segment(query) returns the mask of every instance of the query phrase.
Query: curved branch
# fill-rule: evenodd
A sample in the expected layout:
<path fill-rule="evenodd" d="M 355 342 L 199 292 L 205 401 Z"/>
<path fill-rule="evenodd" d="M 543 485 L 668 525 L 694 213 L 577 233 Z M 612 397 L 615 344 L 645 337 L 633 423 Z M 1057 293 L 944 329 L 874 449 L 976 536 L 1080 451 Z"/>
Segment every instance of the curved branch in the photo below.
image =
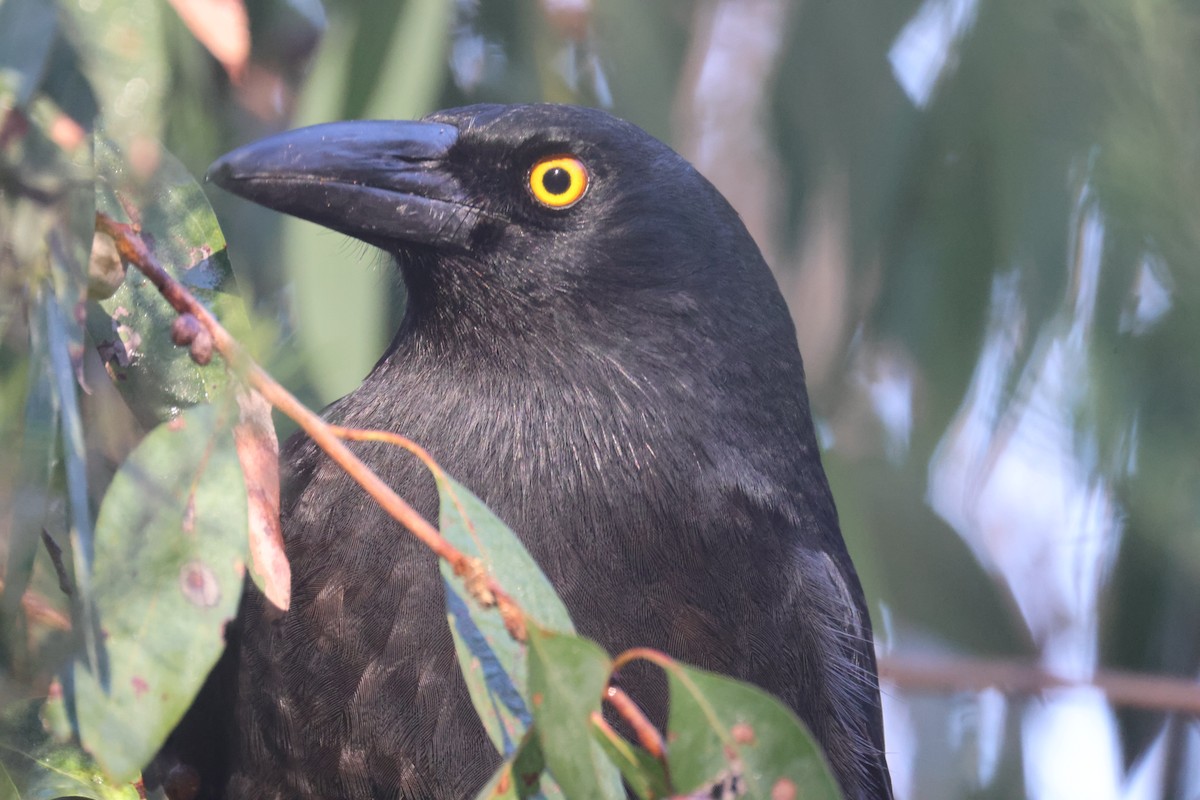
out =
<path fill-rule="evenodd" d="M 666 767 L 665 758 L 666 750 L 664 741 L 661 734 L 648 719 L 642 710 L 628 694 L 619 688 L 611 685 L 606 689 L 604 699 L 614 710 L 632 729 L 642 747 Z"/>

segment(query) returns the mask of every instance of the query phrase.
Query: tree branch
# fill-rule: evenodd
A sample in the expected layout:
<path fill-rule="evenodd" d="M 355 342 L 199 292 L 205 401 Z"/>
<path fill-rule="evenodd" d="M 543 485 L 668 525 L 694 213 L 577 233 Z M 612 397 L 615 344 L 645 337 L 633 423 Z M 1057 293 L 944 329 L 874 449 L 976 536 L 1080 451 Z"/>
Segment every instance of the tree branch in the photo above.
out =
<path fill-rule="evenodd" d="M 1088 679 L 1074 679 L 1055 674 L 1036 664 L 1014 660 L 967 658 L 892 656 L 878 659 L 880 678 L 906 691 L 931 693 L 976 692 L 992 688 L 1008 694 L 1033 695 L 1054 689 L 1088 687 L 1100 690 L 1112 705 L 1200 715 L 1200 683 L 1193 679 L 1118 671 L 1098 670 Z"/>

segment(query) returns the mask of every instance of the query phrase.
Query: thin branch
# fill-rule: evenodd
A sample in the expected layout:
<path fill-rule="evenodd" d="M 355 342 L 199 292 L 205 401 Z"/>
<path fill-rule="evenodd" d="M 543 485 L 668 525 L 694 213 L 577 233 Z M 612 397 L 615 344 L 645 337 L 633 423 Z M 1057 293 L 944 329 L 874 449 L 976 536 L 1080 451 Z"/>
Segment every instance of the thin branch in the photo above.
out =
<path fill-rule="evenodd" d="M 613 672 L 618 671 L 627 664 L 639 660 L 646 660 L 664 669 L 672 667 L 675 663 L 672 658 L 661 651 L 645 647 L 635 647 L 624 651 L 615 657 L 613 663 Z"/>
<path fill-rule="evenodd" d="M 1103 670 L 1097 671 L 1088 679 L 1073 679 L 1053 673 L 1035 664 L 1012 660 L 957 658 L 928 658 L 885 656 L 878 660 L 880 677 L 906 691 L 935 693 L 976 692 L 991 688 L 1010 694 L 1031 695 L 1054 689 L 1086 687 L 1101 690 L 1112 705 L 1188 714 L 1200 716 L 1200 682 L 1193 679 Z"/>
<path fill-rule="evenodd" d="M 665 766 L 665 745 L 661 734 L 648 719 L 642 710 L 629 695 L 619 688 L 611 685 L 606 689 L 604 698 L 613 709 L 632 729 L 642 747 Z"/>
<path fill-rule="evenodd" d="M 464 579 L 469 593 L 485 606 L 496 605 L 507 629 L 517 641 L 526 641 L 527 633 L 523 614 L 517 605 L 496 592 L 497 588 L 487 571 L 486 566 L 481 559 L 466 557 L 457 562 L 448 558 L 455 573 Z M 457 495 L 446 484 L 448 476 L 440 466 L 424 448 L 407 437 L 392 432 L 330 425 L 330 430 L 340 438 L 353 441 L 386 443 L 401 447 L 416 456 L 434 476 L 440 491 L 449 493 L 451 500 L 465 520 L 468 516 Z"/>
<path fill-rule="evenodd" d="M 351 429 L 336 430 L 287 391 L 246 354 L 239 344 L 205 307 L 159 265 L 134 226 L 118 222 L 105 214 L 96 212 L 96 229 L 112 237 L 122 258 L 143 273 L 177 312 L 194 316 L 211 336 L 215 348 L 242 380 L 259 392 L 266 400 L 294 421 L 386 511 L 419 539 L 437 555 L 450 563 L 456 574 L 465 577 L 467 588 L 481 605 L 498 605 L 509 634 L 519 641 L 524 641 L 524 616 L 515 602 L 486 571 L 479 559 L 472 559 L 449 543 L 436 528 L 400 497 L 344 444 L 338 433 L 350 438 Z"/>

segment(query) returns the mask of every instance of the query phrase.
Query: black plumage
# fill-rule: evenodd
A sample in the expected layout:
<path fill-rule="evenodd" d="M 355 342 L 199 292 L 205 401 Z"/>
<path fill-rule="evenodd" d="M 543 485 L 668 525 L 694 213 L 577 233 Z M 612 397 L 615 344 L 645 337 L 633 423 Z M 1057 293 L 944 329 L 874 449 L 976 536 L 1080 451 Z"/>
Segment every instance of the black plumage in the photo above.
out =
<path fill-rule="evenodd" d="M 551 105 L 489 106 L 442 111 L 419 123 L 339 123 L 287 133 L 232 153 L 213 166 L 211 179 L 236 194 L 358 237 L 394 255 L 407 288 L 407 313 L 393 343 L 360 388 L 326 409 L 333 423 L 401 432 L 422 444 L 517 532 L 557 588 L 580 631 L 614 652 L 639 644 L 759 684 L 794 708 L 821 741 L 848 798 L 890 798 L 870 624 L 858 579 L 845 549 L 814 436 L 793 325 L 771 274 L 741 221 L 720 194 L 680 156 L 639 129 L 599 111 Z M 234 798 L 459 798 L 472 796 L 499 763 L 467 696 L 453 653 L 435 561 L 303 435 L 284 447 L 284 533 L 293 571 L 293 606 L 280 619 L 264 613 L 262 596 L 249 589 L 233 645 L 198 707 L 234 710 L 228 753 L 201 757 L 206 789 Z M 437 519 L 433 481 L 415 459 L 393 448 L 361 444 L 355 450 L 424 515 Z M 586 191 L 573 205 L 547 207 L 529 187 L 538 180 L 554 205 L 572 191 L 570 175 L 531 172 L 544 157 L 573 156 L 586 171 Z M 636 670 L 621 678 L 660 723 L 666 717 L 662 680 Z"/>

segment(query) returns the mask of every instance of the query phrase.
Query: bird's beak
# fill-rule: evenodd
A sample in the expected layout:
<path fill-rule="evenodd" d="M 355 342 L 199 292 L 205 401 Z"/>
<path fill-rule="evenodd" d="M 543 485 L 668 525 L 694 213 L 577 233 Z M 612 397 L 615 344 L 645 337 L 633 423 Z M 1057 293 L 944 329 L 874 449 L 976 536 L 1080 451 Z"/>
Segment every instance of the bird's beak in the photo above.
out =
<path fill-rule="evenodd" d="M 458 129 L 447 124 L 413 121 L 356 121 L 324 124 L 290 131 L 244 146 L 218 159 L 209 169 L 207 178 L 230 192 L 267 207 L 305 219 L 379 246 L 398 243 L 466 246 L 480 214 L 467 202 L 459 182 L 447 171 L 445 157 L 457 139 Z"/>

